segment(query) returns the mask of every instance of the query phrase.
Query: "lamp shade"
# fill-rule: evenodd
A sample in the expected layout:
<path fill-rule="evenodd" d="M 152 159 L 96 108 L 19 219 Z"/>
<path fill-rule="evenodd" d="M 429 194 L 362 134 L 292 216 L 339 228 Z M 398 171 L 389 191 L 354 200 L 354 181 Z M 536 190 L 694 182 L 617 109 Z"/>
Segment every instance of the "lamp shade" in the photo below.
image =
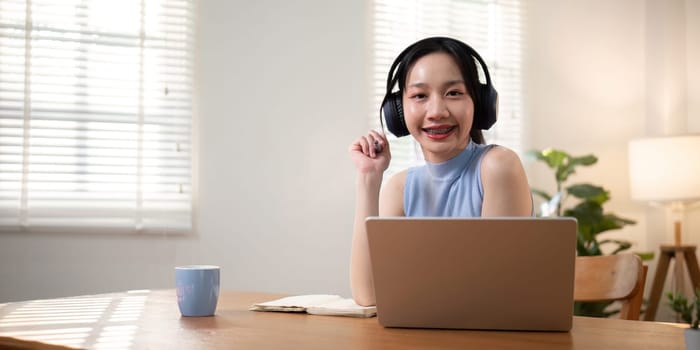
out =
<path fill-rule="evenodd" d="M 684 202 L 700 199 L 700 134 L 698 135 L 688 135 L 648 138 L 633 140 L 629 143 L 629 170 L 631 197 L 636 200 L 667 202 L 679 201 Z"/>

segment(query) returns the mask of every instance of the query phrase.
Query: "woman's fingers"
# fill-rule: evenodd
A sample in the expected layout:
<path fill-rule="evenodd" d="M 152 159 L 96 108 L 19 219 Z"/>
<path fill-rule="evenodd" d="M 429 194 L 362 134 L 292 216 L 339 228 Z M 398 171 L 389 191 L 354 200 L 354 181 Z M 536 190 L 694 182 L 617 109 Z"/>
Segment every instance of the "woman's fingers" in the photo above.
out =
<path fill-rule="evenodd" d="M 372 158 L 376 158 L 378 154 L 382 152 L 388 144 L 386 137 L 380 133 L 374 130 L 370 130 L 367 134 L 362 136 L 355 141 L 351 144 L 350 151 L 358 151 L 362 152 L 366 156 Z"/>
<path fill-rule="evenodd" d="M 350 145 L 349 150 L 351 157 L 357 168 L 362 173 L 380 173 L 386 170 L 389 164 L 391 156 L 389 150 L 389 145 L 385 136 L 378 132 L 371 130 L 368 133 L 359 137 Z"/>
<path fill-rule="evenodd" d="M 351 152 L 356 151 L 358 151 L 362 153 L 366 153 L 366 141 L 364 137 L 360 137 L 351 144 L 350 149 Z"/>
<path fill-rule="evenodd" d="M 374 144 L 375 140 L 371 133 L 362 137 L 364 138 L 364 139 L 367 145 L 367 149 L 365 153 L 365 154 L 371 158 L 375 158 L 376 154 Z"/>
<path fill-rule="evenodd" d="M 381 152 L 384 148 L 384 147 L 387 143 L 385 136 L 374 130 L 370 130 L 368 135 L 371 135 L 372 139 L 372 147 L 376 156 L 376 153 L 381 153 Z"/>

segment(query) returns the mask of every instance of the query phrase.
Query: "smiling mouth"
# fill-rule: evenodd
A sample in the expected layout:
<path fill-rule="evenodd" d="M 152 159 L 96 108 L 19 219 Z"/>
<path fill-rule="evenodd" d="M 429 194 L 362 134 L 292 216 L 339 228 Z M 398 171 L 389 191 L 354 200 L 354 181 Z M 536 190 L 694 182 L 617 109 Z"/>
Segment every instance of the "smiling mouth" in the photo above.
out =
<path fill-rule="evenodd" d="M 427 128 L 421 129 L 428 134 L 433 135 L 442 135 L 447 134 L 454 130 L 457 126 L 451 126 L 453 127 L 439 128 Z"/>

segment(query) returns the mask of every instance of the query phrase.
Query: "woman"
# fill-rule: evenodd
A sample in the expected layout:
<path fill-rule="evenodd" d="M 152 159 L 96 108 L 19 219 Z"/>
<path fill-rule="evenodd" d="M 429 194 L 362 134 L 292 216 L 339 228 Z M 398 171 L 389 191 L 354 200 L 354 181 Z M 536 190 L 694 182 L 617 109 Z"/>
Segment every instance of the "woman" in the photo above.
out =
<path fill-rule="evenodd" d="M 529 216 L 533 213 L 532 201 L 526 176 L 517 154 L 504 147 L 484 144 L 481 129 L 487 129 L 495 122 L 497 95 L 491 85 L 487 68 L 477 53 L 466 44 L 451 38 L 435 37 L 421 40 L 408 47 L 397 57 L 389 73 L 383 108 L 389 130 L 398 136 L 409 134 L 420 144 L 426 165 L 405 170 L 392 176 L 380 191 L 384 171 L 388 168 L 391 157 L 388 141 L 384 135 L 372 130 L 352 143 L 349 151 L 357 169 L 356 192 L 356 204 L 351 257 L 351 288 L 354 300 L 361 305 L 375 305 L 375 297 L 364 218 L 371 216 L 450 216 L 468 217 L 489 216 Z M 486 85 L 479 82 L 475 59 L 479 61 L 487 78 Z M 399 91 L 391 92 L 397 83 Z"/>

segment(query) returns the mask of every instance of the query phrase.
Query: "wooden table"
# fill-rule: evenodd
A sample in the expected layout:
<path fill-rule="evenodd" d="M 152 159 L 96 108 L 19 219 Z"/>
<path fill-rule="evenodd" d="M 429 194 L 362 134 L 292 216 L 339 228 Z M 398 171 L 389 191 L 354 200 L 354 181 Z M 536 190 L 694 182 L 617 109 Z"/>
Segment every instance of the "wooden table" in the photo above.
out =
<path fill-rule="evenodd" d="M 405 329 L 382 328 L 376 318 L 362 319 L 342 317 L 247 311 L 249 304 L 275 299 L 283 295 L 226 291 L 221 293 L 216 316 L 196 318 L 181 317 L 177 307 L 174 289 L 154 291 L 141 291 L 0 304 L 0 348 L 15 346 L 29 348 L 58 349 L 60 344 L 83 348 L 97 348 L 202 349 L 421 349 L 429 348 L 460 349 L 684 349 L 683 327 L 666 323 L 575 317 L 570 333 Z"/>

